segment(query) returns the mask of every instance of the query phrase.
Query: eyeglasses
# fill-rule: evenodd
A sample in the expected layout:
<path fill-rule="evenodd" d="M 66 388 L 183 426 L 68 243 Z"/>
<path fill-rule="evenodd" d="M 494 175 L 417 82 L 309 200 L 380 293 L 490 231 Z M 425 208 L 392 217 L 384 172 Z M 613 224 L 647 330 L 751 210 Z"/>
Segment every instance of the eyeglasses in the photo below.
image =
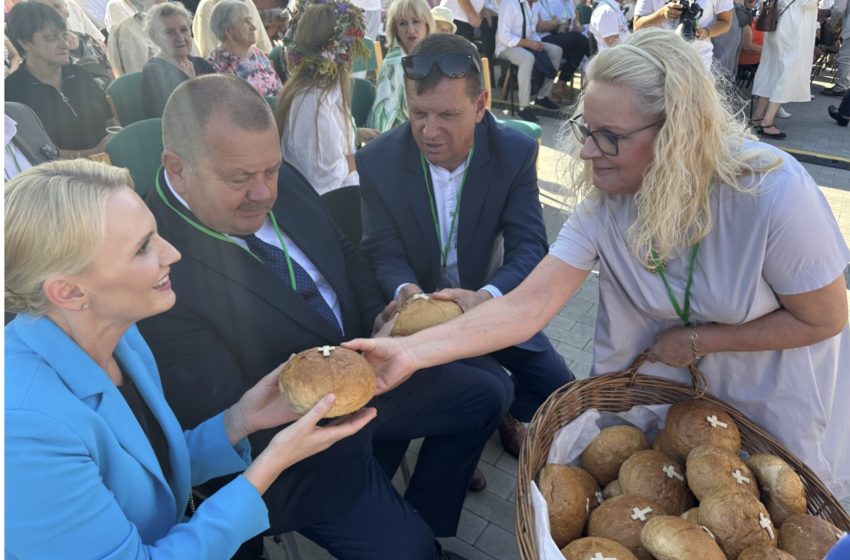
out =
<path fill-rule="evenodd" d="M 604 154 L 612 156 L 617 156 L 619 152 L 619 140 L 633 135 L 644 130 L 660 125 L 660 122 L 655 122 L 635 130 L 621 134 L 616 134 L 606 130 L 599 130 L 593 131 L 584 124 L 578 121 L 582 116 L 580 113 L 569 120 L 574 135 L 581 144 L 585 143 L 588 137 L 592 138 L 598 149 Z"/>
<path fill-rule="evenodd" d="M 481 70 L 479 65 L 473 56 L 462 54 L 445 54 L 440 56 L 422 55 L 410 55 L 402 58 L 402 67 L 406 78 L 413 80 L 424 80 L 431 72 L 435 65 L 444 76 L 451 78 L 461 78 L 467 75 L 471 68 L 475 68 L 480 76 Z"/>

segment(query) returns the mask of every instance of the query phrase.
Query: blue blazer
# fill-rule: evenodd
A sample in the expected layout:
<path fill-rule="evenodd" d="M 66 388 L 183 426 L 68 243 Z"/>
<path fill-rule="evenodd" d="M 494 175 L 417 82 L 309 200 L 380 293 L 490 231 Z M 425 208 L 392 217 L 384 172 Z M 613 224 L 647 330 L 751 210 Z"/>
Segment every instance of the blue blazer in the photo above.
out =
<path fill-rule="evenodd" d="M 473 155 L 461 199 L 457 235 L 458 272 L 461 288 L 475 291 L 491 283 L 505 295 L 519 285 L 546 254 L 548 249 L 536 175 L 537 144 L 519 132 L 502 127 L 488 111 L 475 130 Z M 441 256 L 420 160 L 420 152 L 411 131 L 409 122 L 383 134 L 358 151 L 356 159 L 362 197 L 363 247 L 385 296 L 391 299 L 401 283 L 415 283 L 426 292 L 436 291 L 439 282 Z M 490 272 L 490 262 L 498 236 L 503 237 L 504 257 L 502 265 Z M 526 350 L 541 351 L 548 347 L 548 342 L 539 334 L 520 346 Z"/>
<path fill-rule="evenodd" d="M 5 328 L 5 425 L 6 558 L 111 558 L 229 558 L 242 542 L 268 527 L 266 507 L 253 486 L 241 476 L 201 505 L 189 524 L 182 522 L 191 487 L 216 476 L 244 470 L 250 459 L 250 448 L 245 439 L 235 448 L 228 443 L 221 414 L 184 433 L 164 398 L 154 358 L 135 326 L 126 331 L 116 350 L 116 356 L 159 422 L 168 441 L 172 480 L 165 479 L 151 445 L 128 405 L 108 376 L 80 347 L 48 318 L 20 315 Z"/>

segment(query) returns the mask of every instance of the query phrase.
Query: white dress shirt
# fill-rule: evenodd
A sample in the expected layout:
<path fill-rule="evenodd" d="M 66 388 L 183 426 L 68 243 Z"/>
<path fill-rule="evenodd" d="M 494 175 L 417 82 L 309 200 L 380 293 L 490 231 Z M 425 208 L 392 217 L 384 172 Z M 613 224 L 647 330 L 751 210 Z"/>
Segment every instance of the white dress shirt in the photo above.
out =
<path fill-rule="evenodd" d="M 502 0 L 500 5 L 496 41 L 495 53 L 497 57 L 507 48 L 516 47 L 523 37 L 523 11 L 525 14 L 525 39 L 538 41 L 542 40 L 536 31 L 538 14 L 537 10 L 533 10 L 526 0 Z"/>
<path fill-rule="evenodd" d="M 280 232 L 291 260 L 295 261 L 307 272 L 316 285 L 322 297 L 332 310 L 344 335 L 344 329 L 338 296 L 323 275 L 307 256 L 281 228 Z M 261 227 L 255 234 L 259 239 L 282 250 L 282 246 L 269 217 L 267 215 Z M 173 196 L 185 207 L 191 211 L 191 209 L 184 199 L 174 190 L 170 183 L 167 172 L 164 172 L 166 183 Z M 248 249 L 247 243 L 239 237 L 228 235 L 230 239 L 244 249 Z"/>
<path fill-rule="evenodd" d="M 460 215 L 455 221 L 454 233 L 450 236 L 453 217 L 459 212 L 459 195 L 468 161 L 464 161 L 460 166 L 453 171 L 428 163 L 430 174 L 429 182 L 432 182 L 434 200 L 440 231 L 440 261 L 441 265 L 446 243 L 450 240 L 445 269 L 441 269 L 441 277 L 438 289 L 451 288 L 457 288 L 461 286 L 458 269 L 457 246 L 457 241 L 460 224 Z M 490 293 L 494 298 L 502 295 L 501 291 L 495 286 L 489 284 L 480 289 Z M 396 288 L 395 295 L 404 287 L 409 283 L 403 283 Z"/>
<path fill-rule="evenodd" d="M 342 95 L 338 86 L 324 95 L 319 88 L 312 88 L 296 96 L 293 100 L 281 137 L 281 147 L 283 160 L 291 164 L 305 176 L 315 190 L 321 195 L 344 186 L 359 184 L 359 176 L 356 170 L 349 172 L 347 156 L 354 154 L 356 145 L 355 126 L 350 114 L 343 109 Z"/>
<path fill-rule="evenodd" d="M 4 115 L 5 119 L 4 128 L 5 139 L 4 168 L 4 175 L 7 180 L 12 178 L 21 172 L 32 167 L 28 159 L 13 141 L 13 139 L 17 132 L 17 123 L 7 115 Z"/>

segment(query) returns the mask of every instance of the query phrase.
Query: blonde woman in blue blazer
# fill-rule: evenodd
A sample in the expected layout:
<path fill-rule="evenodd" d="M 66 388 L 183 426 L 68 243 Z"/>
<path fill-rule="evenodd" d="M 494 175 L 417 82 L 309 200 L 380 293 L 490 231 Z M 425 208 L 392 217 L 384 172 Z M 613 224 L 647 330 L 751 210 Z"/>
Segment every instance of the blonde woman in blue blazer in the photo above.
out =
<path fill-rule="evenodd" d="M 223 559 L 231 557 L 242 542 L 268 528 L 268 514 L 261 495 L 285 468 L 357 431 L 375 416 L 374 409 L 365 409 L 341 422 L 319 428 L 315 425 L 334 400 L 329 395 L 298 421 L 278 433 L 270 445 L 252 463 L 246 435 L 297 419 L 277 390 L 275 369 L 244 395 L 237 404 L 184 433 L 164 398 L 154 357 L 133 323 L 170 308 L 176 299 L 169 280 L 169 267 L 179 259 L 179 253 L 156 233 L 154 218 L 132 188 L 127 171 L 83 160 L 47 163 L 23 173 L 5 186 L 6 310 L 20 313 L 6 328 L 5 366 L 6 558 L 82 558 Z M 239 472 L 243 473 L 203 502 L 189 520 L 183 519 L 192 486 L 214 477 Z"/>

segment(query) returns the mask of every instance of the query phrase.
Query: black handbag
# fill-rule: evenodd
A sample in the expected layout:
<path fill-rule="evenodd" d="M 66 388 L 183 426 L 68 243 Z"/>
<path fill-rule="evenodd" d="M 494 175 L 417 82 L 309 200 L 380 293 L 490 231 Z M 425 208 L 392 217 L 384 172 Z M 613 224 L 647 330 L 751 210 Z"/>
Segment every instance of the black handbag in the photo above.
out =
<path fill-rule="evenodd" d="M 772 32 L 776 31 L 778 25 L 778 21 L 781 16 L 796 0 L 792 0 L 787 6 L 780 11 L 778 9 L 778 0 L 764 0 L 758 13 L 755 26 L 756 30 L 764 32 Z"/>

